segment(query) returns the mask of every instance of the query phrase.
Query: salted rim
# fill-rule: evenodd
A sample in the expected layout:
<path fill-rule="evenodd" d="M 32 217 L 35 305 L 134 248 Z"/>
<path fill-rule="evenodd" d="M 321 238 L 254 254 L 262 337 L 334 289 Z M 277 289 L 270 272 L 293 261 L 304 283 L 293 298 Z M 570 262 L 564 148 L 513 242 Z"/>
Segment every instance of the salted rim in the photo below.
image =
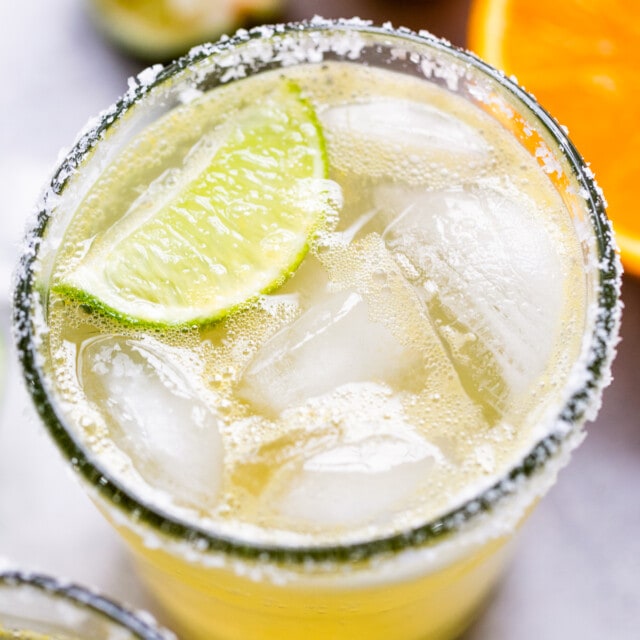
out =
<path fill-rule="evenodd" d="M 488 511 L 515 491 L 522 480 L 530 477 L 543 466 L 597 409 L 602 390 L 610 381 L 610 365 L 615 352 L 620 320 L 621 267 L 602 195 L 590 170 L 560 125 L 524 90 L 512 80 L 474 55 L 424 31 L 417 33 L 405 28 L 394 29 L 389 23 L 379 27 L 363 20 L 327 20 L 317 17 L 309 21 L 239 30 L 232 38 L 225 37 L 217 43 L 196 47 L 190 53 L 167 66 L 156 65 L 142 72 L 130 85 L 129 91 L 85 130 L 57 168 L 36 212 L 37 218 L 27 238 L 28 243 L 20 262 L 14 296 L 14 335 L 28 390 L 41 417 L 57 445 L 78 473 L 110 504 L 118 508 L 137 523 L 142 523 L 175 540 L 190 543 L 199 553 L 218 552 L 241 558 L 300 564 L 310 561 L 355 561 L 426 544 L 452 532 L 479 514 Z M 553 138 L 581 188 L 596 242 L 599 289 L 590 347 L 585 359 L 583 384 L 576 388 L 557 415 L 549 434 L 536 443 L 526 456 L 501 479 L 478 495 L 434 520 L 398 533 L 346 544 L 292 546 L 252 543 L 211 532 L 185 521 L 141 500 L 107 472 L 101 470 L 64 426 L 64 420 L 48 396 L 43 373 L 39 365 L 38 338 L 31 317 L 39 302 L 34 269 L 38 255 L 38 249 L 56 201 L 72 175 L 110 126 L 151 90 L 187 68 L 209 57 L 223 54 L 247 42 L 308 32 L 326 33 L 330 35 L 359 33 L 395 39 L 448 55 L 470 66 L 499 85 L 519 101 Z M 216 86 L 233 78 L 233 69 L 214 67 L 207 75 L 207 89 L 211 89 L 214 73 Z M 256 65 L 260 70 L 273 68 L 275 62 L 262 60 Z"/>
<path fill-rule="evenodd" d="M 55 598 L 60 598 L 80 607 L 101 615 L 110 621 L 124 627 L 142 640 L 175 640 L 175 635 L 171 632 L 156 625 L 155 621 L 150 614 L 140 611 L 136 613 L 129 609 L 94 591 L 71 582 L 67 583 L 43 574 L 16 570 L 5 570 L 0 572 L 0 588 L 31 587 L 36 589 Z"/>

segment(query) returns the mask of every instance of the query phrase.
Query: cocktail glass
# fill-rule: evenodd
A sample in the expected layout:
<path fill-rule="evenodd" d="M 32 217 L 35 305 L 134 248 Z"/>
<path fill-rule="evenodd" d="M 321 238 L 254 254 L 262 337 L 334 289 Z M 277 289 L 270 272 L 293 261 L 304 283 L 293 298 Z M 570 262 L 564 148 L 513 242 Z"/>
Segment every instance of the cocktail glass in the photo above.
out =
<path fill-rule="evenodd" d="M 0 571 L 0 637 L 4 640 L 46 640 L 52 638 L 63 640 L 111 640 L 115 638 L 122 640 L 167 640 L 176 639 L 173 634 L 157 626 L 149 614 L 141 612 L 135 613 L 96 593 L 72 583 L 65 583 L 45 575 L 14 570 Z"/>
<path fill-rule="evenodd" d="M 345 638 L 439 640 L 455 637 L 469 624 L 500 575 L 515 531 L 542 495 L 549 489 L 574 447 L 583 439 L 583 422 L 593 417 L 609 375 L 618 330 L 620 269 L 602 198 L 589 170 L 563 130 L 529 95 L 508 78 L 473 56 L 425 33 L 375 27 L 360 21 L 324 21 L 317 18 L 309 23 L 259 28 L 196 50 L 166 68 L 156 67 L 141 73 L 123 98 L 84 133 L 55 173 L 23 257 L 15 301 L 16 336 L 27 384 L 44 423 L 96 503 L 132 547 L 144 579 L 187 638 Z M 86 446 L 67 422 L 49 380 L 51 356 L 42 350 L 42 334 L 46 329 L 46 289 L 52 256 L 74 206 L 101 170 L 142 127 L 174 108 L 189 91 L 205 92 L 253 74 L 304 64 L 320 64 L 325 60 L 380 67 L 416 77 L 463 97 L 491 116 L 537 159 L 563 200 L 582 245 L 582 272 L 587 301 L 581 352 L 560 395 L 546 434 L 499 480 L 437 518 L 401 532 L 345 544 L 299 546 L 255 543 L 196 525 L 150 502 L 116 478 Z M 100 142 L 107 131 L 109 143 Z"/>

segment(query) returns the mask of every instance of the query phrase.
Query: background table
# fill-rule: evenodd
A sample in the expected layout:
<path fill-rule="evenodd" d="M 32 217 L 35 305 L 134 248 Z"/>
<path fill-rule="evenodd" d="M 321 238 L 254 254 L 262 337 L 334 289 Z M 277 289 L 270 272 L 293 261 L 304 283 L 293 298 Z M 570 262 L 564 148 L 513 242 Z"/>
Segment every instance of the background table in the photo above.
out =
<path fill-rule="evenodd" d="M 38 423 L 24 391 L 9 337 L 9 267 L 14 261 L 24 221 L 51 166 L 55 163 L 61 146 L 70 145 L 81 125 L 125 91 L 127 78 L 142 67 L 113 50 L 97 36 L 87 18 L 81 0 L 1 0 L 0 15 L 0 317 L 6 346 L 0 436 L 0 555 L 16 563 L 93 585 L 136 607 L 145 607 L 163 619 L 138 581 L 123 545 L 85 496 Z M 605 394 L 604 407 L 596 423 L 589 426 L 589 436 L 560 480 L 524 528 L 510 569 L 487 610 L 464 640 L 634 640 L 640 637 L 640 363 L 640 279 L 625 277 L 623 339 L 614 369 L 615 381 Z M 358 0 L 290 1 L 285 17 L 297 20 L 317 13 L 329 17 L 354 15 L 430 31 L 463 45 L 469 1 L 465 0 Z"/>

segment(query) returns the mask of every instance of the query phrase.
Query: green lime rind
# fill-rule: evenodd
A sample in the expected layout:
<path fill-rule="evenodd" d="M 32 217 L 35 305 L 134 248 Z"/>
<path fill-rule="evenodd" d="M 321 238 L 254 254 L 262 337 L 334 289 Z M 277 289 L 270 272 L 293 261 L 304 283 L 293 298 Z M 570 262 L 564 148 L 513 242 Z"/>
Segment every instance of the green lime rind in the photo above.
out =
<path fill-rule="evenodd" d="M 309 247 L 307 243 L 296 262 L 292 264 L 288 272 L 282 274 L 281 278 L 243 302 L 221 311 L 218 315 L 171 324 L 147 320 L 135 317 L 122 312 L 110 306 L 95 296 L 84 291 L 64 284 L 56 285 L 50 289 L 53 293 L 85 308 L 88 313 L 100 315 L 115 320 L 123 325 L 140 329 L 164 329 L 169 328 L 178 330 L 198 327 L 205 328 L 218 322 L 225 318 L 251 307 L 261 296 L 271 293 L 280 287 L 293 275 L 308 253 Z"/>
<path fill-rule="evenodd" d="M 190 154 L 176 185 L 155 187 L 152 197 L 133 204 L 122 218 L 96 236 L 84 256 L 70 268 L 63 268 L 51 291 L 125 324 L 141 327 L 178 327 L 211 324 L 248 306 L 259 296 L 277 289 L 293 274 L 306 255 L 311 238 L 334 217 L 339 201 L 328 178 L 328 159 L 323 132 L 313 106 L 302 97 L 300 88 L 292 81 L 283 81 L 263 99 L 239 112 L 213 142 Z"/>

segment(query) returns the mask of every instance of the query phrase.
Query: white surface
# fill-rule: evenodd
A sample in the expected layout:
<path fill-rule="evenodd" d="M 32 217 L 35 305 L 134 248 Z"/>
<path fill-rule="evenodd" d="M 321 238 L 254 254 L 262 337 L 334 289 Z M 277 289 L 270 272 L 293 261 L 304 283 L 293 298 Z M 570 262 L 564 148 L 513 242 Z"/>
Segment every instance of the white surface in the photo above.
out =
<path fill-rule="evenodd" d="M 624 338 L 615 369 L 616 381 L 605 395 L 605 408 L 569 468 L 562 473 L 559 483 L 530 519 L 520 539 L 514 563 L 491 604 L 464 640 L 636 640 L 640 635 L 640 394 L 636 369 L 640 356 L 640 280 L 627 278 L 624 295 L 627 307 L 623 327 Z M 4 84 L 0 96 L 0 191 L 3 203 L 0 248 L 0 313 L 5 344 L 8 340 L 9 309 L 6 296 L 8 280 L 2 264 L 13 259 L 14 245 L 26 215 L 61 147 L 70 145 L 81 126 L 125 90 L 127 77 L 140 69 L 109 49 L 95 34 L 83 13 L 81 0 L 27 0 L 21 4 L 2 0 L 0 7 L 0 75 Z M 75 482 L 29 406 L 13 352 L 9 352 L 0 425 L 0 555 L 26 568 L 34 568 L 98 587 L 118 599 L 157 612 L 137 580 L 124 547 Z"/>
<path fill-rule="evenodd" d="M 4 80 L 0 96 L 0 190 L 3 202 L 0 227 L 0 324 L 2 331 L 3 354 L 0 433 L 0 556 L 25 569 L 35 569 L 100 588 L 106 593 L 137 608 L 153 608 L 132 570 L 132 565 L 119 539 L 86 497 L 39 422 L 27 396 L 10 342 L 8 297 L 10 277 L 25 222 L 63 147 L 69 147 L 86 121 L 112 102 L 127 89 L 127 77 L 139 71 L 139 66 L 117 55 L 97 36 L 85 16 L 81 0 L 32 0 L 22 3 L 0 1 L 0 75 Z"/>

